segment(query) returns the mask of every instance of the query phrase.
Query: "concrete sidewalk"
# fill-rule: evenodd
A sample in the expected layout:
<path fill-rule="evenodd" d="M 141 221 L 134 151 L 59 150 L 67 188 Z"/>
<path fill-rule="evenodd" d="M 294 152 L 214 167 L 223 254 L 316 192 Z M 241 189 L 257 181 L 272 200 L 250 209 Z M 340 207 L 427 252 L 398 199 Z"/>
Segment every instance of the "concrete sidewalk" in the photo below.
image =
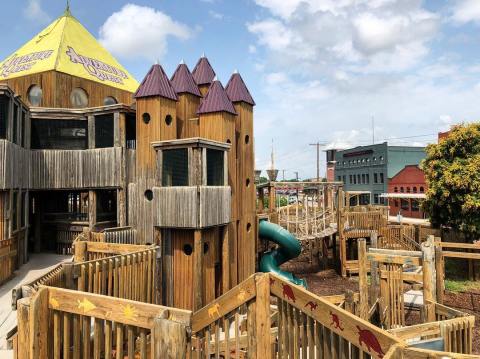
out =
<path fill-rule="evenodd" d="M 17 271 L 12 279 L 0 286 L 0 358 L 9 358 L 7 350 L 5 352 L 1 349 L 6 349 L 6 335 L 10 330 L 16 326 L 16 312 L 11 310 L 11 290 L 19 285 L 26 283 L 42 275 L 58 264 L 64 261 L 69 261 L 73 256 L 69 256 L 46 253 L 40 254 L 30 254 L 30 260 Z"/>

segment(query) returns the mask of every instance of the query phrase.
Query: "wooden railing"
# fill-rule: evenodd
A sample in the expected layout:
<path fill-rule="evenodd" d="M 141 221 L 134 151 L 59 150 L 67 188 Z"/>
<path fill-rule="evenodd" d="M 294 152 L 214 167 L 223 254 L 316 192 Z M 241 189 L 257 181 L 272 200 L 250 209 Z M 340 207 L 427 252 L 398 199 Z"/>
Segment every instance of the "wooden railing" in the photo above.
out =
<path fill-rule="evenodd" d="M 191 312 L 182 310 L 105 296 L 50 287 L 41 287 L 33 297 L 21 299 L 18 308 L 18 333 L 15 350 L 17 359 L 46 358 L 153 358 L 181 358 L 186 351 L 188 327 L 191 321 Z"/>
<path fill-rule="evenodd" d="M 385 227 L 381 228 L 379 232 L 378 243 L 378 248 L 390 249 L 397 250 L 405 250 L 416 251 L 420 250 L 420 244 L 415 241 L 415 229 L 413 226 L 397 225 L 388 225 Z"/>
<path fill-rule="evenodd" d="M 79 291 L 93 293 L 134 300 L 149 303 L 156 303 L 157 281 L 156 280 L 157 260 L 156 256 L 158 247 L 152 247 L 152 248 L 136 252 L 118 255 L 84 262 L 74 263 L 72 266 L 73 277 L 76 282 L 76 287 Z"/>
<path fill-rule="evenodd" d="M 154 246 L 150 245 L 145 245 L 123 244 L 101 242 L 91 241 L 76 241 L 74 244 L 74 261 L 79 262 L 90 261 L 109 257 L 122 254 L 126 254 L 154 248 Z"/>
<path fill-rule="evenodd" d="M 159 248 L 155 246 L 126 245 L 90 242 L 76 242 L 77 253 L 74 258 L 78 261 L 61 264 L 30 282 L 15 288 L 12 292 L 12 308 L 16 309 L 18 300 L 32 295 L 37 292 L 39 287 L 43 285 L 69 289 L 127 299 L 135 300 L 148 303 L 157 303 L 157 290 L 155 277 L 157 269 L 157 252 Z M 86 260 L 93 257 L 97 258 L 92 260 Z"/>
<path fill-rule="evenodd" d="M 387 224 L 387 217 L 380 211 L 372 211 L 370 212 L 344 212 L 342 215 L 342 230 L 348 231 L 363 230 L 373 230 L 378 231 Z"/>
<path fill-rule="evenodd" d="M 261 358 L 312 358 L 316 357 L 333 358 L 342 355 L 353 358 L 363 354 L 382 359 L 391 346 L 399 342 L 394 336 L 340 308 L 329 300 L 317 296 L 300 287 L 292 284 L 273 274 L 256 274 L 215 301 L 194 314 L 192 325 L 193 334 L 192 341 L 192 356 L 209 359 L 211 354 L 217 357 L 234 358 L 245 356 Z"/>

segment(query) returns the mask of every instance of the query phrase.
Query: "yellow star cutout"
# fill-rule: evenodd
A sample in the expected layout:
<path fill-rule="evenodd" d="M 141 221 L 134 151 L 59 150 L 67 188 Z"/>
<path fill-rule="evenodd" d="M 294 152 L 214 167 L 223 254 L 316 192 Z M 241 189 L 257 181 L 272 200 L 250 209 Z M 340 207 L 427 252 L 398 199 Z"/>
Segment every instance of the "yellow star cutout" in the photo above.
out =
<path fill-rule="evenodd" d="M 83 309 L 83 312 L 86 313 L 96 308 L 96 306 L 86 298 L 85 297 L 82 301 L 78 300 L 77 299 L 78 305 L 78 309 Z"/>
<path fill-rule="evenodd" d="M 49 300 L 50 306 L 54 309 L 58 308 L 59 306 L 59 302 L 53 297 L 52 296 Z"/>
<path fill-rule="evenodd" d="M 133 321 L 136 321 L 136 317 L 138 317 L 137 311 L 134 307 L 129 304 L 128 305 L 124 307 L 122 305 L 123 314 L 125 317 L 126 318 Z"/>

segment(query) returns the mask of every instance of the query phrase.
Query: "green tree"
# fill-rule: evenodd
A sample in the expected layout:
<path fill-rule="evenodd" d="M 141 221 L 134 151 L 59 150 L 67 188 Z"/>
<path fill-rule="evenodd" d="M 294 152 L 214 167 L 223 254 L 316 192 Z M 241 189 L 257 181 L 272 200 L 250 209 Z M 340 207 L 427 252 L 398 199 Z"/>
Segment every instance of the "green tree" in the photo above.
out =
<path fill-rule="evenodd" d="M 428 188 L 426 193 L 427 197 L 423 204 L 424 211 L 429 214 L 432 225 L 436 227 L 447 226 L 460 230 L 465 233 L 468 238 L 472 239 L 480 233 L 480 123 L 461 125 L 454 127 L 448 137 L 435 144 L 428 145 L 426 149 L 427 155 L 421 166 L 424 171 Z"/>

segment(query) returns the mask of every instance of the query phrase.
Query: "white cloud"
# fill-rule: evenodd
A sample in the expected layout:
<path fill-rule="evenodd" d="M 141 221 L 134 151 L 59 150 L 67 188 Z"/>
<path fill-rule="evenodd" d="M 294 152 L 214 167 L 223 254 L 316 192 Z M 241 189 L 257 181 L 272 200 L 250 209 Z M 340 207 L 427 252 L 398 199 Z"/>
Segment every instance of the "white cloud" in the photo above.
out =
<path fill-rule="evenodd" d="M 217 20 L 221 20 L 224 19 L 224 14 L 222 14 L 218 12 L 211 10 L 209 10 L 209 15 L 213 18 Z"/>
<path fill-rule="evenodd" d="M 253 54 L 257 52 L 257 50 L 256 46 L 253 45 L 249 45 L 248 48 L 249 53 Z"/>
<path fill-rule="evenodd" d="M 459 0 L 453 9 L 453 13 L 452 18 L 456 23 L 462 24 L 470 22 L 480 22 L 480 1 L 476 0 Z"/>
<path fill-rule="evenodd" d="M 119 11 L 112 14 L 101 27 L 99 31 L 101 43 L 115 55 L 126 58 L 144 57 L 151 61 L 158 59 L 164 56 L 167 50 L 167 38 L 172 37 L 182 40 L 186 40 L 192 36 L 192 30 L 186 25 L 176 21 L 164 13 L 153 8 L 149 7 L 132 4 L 127 4 Z"/>
<path fill-rule="evenodd" d="M 24 16 L 30 20 L 40 22 L 38 23 L 44 24 L 50 22 L 51 18 L 50 17 L 43 9 L 40 0 L 28 0 L 27 4 L 24 10 Z"/>
<path fill-rule="evenodd" d="M 429 53 L 428 43 L 437 33 L 440 21 L 437 15 L 424 9 L 420 0 L 294 0 L 290 1 L 274 0 L 256 0 L 257 4 L 268 9 L 271 15 L 247 24 L 248 30 L 257 36 L 258 44 L 267 47 L 284 65 L 290 66 L 298 61 L 303 61 L 301 69 L 318 69 L 318 66 L 350 66 L 350 70 L 363 71 L 389 71 L 393 68 L 411 68 Z"/>

